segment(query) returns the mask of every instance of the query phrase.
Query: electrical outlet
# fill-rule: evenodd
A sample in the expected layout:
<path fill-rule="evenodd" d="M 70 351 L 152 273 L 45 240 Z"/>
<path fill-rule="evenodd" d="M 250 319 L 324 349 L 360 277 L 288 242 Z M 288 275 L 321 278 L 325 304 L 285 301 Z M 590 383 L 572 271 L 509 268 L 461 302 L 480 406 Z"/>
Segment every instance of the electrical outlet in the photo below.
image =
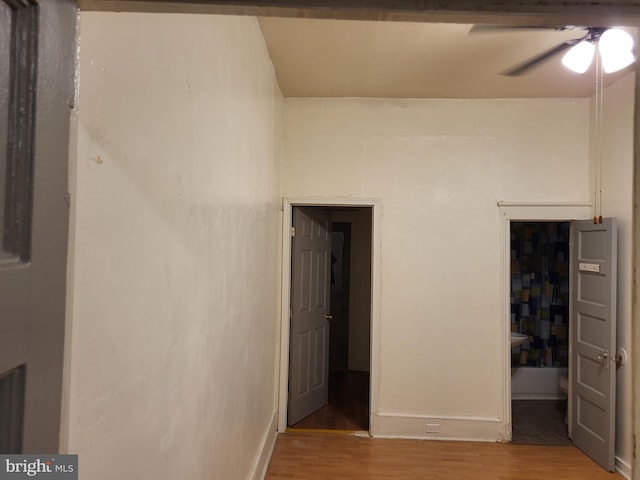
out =
<path fill-rule="evenodd" d="M 440 429 L 440 424 L 433 424 L 427 423 L 426 426 L 426 432 L 429 433 L 439 433 Z"/>

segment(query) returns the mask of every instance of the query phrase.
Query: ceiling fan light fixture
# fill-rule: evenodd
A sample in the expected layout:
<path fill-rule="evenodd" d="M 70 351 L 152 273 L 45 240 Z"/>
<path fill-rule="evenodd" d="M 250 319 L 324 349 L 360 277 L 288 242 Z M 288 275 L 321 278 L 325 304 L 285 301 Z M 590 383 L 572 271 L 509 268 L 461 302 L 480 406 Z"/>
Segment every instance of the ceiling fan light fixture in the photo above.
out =
<path fill-rule="evenodd" d="M 595 46 L 590 40 L 584 40 L 573 46 L 570 50 L 569 49 L 562 59 L 562 62 L 564 66 L 576 73 L 582 74 L 586 72 L 590 65 L 593 59 L 595 51 Z"/>
<path fill-rule="evenodd" d="M 620 70 L 626 67 L 636 60 L 633 53 L 634 43 L 633 38 L 626 31 L 619 29 L 609 29 L 604 32 L 600 38 L 598 47 L 602 58 L 602 65 L 605 73 L 612 73 Z"/>

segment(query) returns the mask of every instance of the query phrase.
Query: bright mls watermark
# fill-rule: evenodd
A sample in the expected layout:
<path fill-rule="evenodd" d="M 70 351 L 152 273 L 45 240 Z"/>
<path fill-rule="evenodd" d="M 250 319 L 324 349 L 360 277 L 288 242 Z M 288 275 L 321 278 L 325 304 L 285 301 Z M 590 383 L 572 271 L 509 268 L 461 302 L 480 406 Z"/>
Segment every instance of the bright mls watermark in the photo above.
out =
<path fill-rule="evenodd" d="M 0 480 L 40 479 L 45 478 L 49 480 L 78 480 L 78 455 L 0 455 Z"/>

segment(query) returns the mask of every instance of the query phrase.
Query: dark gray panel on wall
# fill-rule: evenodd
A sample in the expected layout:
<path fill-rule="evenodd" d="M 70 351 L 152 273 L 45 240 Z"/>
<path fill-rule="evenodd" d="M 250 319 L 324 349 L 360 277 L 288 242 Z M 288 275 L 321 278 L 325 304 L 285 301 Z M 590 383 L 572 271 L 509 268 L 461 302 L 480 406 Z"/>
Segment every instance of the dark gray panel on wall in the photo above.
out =
<path fill-rule="evenodd" d="M 0 185 L 3 230 L 0 263 L 0 376 L 24 365 L 24 392 L 21 451 L 25 453 L 56 453 L 59 445 L 65 317 L 68 216 L 67 188 L 68 180 L 69 121 L 74 89 L 74 65 L 77 7 L 73 0 L 0 0 L 0 64 L 9 68 L 0 68 Z"/>
<path fill-rule="evenodd" d="M 0 376 L 0 452 L 12 454 L 21 453 L 23 440 L 24 401 L 26 370 L 23 365 L 11 371 Z"/>
<path fill-rule="evenodd" d="M 4 204 L 2 245 L 5 257 L 11 257 L 15 260 L 26 262 L 30 259 L 32 216 L 34 143 L 38 61 L 39 6 L 34 0 L 24 0 L 19 3 L 12 0 L 4 0 L 9 14 L 4 22 L 9 26 L 10 40 L 7 58 L 8 87 L 7 92 L 6 114 L 2 114 L 6 121 L 6 154 L 4 164 L 5 175 L 4 190 Z"/>

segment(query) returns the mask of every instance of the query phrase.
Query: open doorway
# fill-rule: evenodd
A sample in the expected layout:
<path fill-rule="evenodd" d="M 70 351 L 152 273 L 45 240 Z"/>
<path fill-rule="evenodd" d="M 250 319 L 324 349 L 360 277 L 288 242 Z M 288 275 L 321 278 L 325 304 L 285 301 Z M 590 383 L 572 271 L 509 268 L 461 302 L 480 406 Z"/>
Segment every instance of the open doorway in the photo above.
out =
<path fill-rule="evenodd" d="M 512 432 L 512 443 L 548 445 L 571 445 L 566 422 L 569 353 L 570 259 L 571 223 L 567 222 L 515 221 L 510 224 L 511 278 L 510 295 L 511 317 L 511 331 L 517 340 L 511 350 Z"/>
<path fill-rule="evenodd" d="M 554 352 L 548 338 L 546 344 L 542 340 L 542 325 L 537 326 L 535 335 L 523 335 L 539 349 L 530 358 L 531 350 L 525 355 L 513 353 L 517 333 L 514 325 L 520 325 L 520 319 L 513 315 L 512 302 L 513 290 L 524 289 L 522 266 L 513 266 L 512 224 L 534 222 L 569 222 L 569 312 L 567 328 L 568 332 L 568 435 L 572 443 L 609 471 L 615 471 L 615 420 L 616 370 L 623 356 L 610 354 L 616 351 L 616 318 L 617 224 L 615 218 L 603 218 L 602 222 L 593 220 L 584 204 L 539 205 L 533 204 L 499 203 L 500 213 L 503 220 L 503 312 L 506 354 L 504 366 L 505 396 L 504 410 L 509 424 L 507 433 L 515 436 L 517 412 L 512 407 L 512 389 L 511 373 L 513 361 L 554 366 Z M 565 259 L 566 255 L 557 255 L 567 247 L 553 249 L 557 258 Z M 549 285 L 546 292 L 553 298 L 553 286 Z M 562 280 L 556 293 L 562 296 Z M 551 333 L 551 323 L 555 323 L 555 316 L 549 323 L 549 338 Z M 558 325 L 564 324 L 564 319 L 557 318 Z M 556 350 L 556 358 L 560 359 L 560 352 Z M 531 272 L 528 272 L 531 290 Z M 547 247 L 546 256 L 552 250 Z M 556 388 L 562 392 L 560 383 Z"/>
<path fill-rule="evenodd" d="M 372 207 L 293 207 L 291 297 L 291 340 L 289 346 L 289 398 L 287 427 L 297 429 L 368 431 L 370 410 L 371 321 Z M 296 326 L 298 310 L 306 310 L 295 298 L 306 297 L 306 290 L 314 290 L 310 297 L 326 290 L 314 284 L 317 274 L 313 270 L 301 272 L 307 252 L 296 246 L 296 242 L 305 242 L 303 249 L 312 250 L 308 238 L 302 239 L 298 235 L 312 234 L 316 220 L 321 237 L 324 221 L 329 226 L 330 256 L 323 251 L 311 252 L 310 257 L 320 259 L 313 265 L 320 265 L 326 261 L 327 276 L 320 272 L 319 277 L 326 280 L 327 313 L 318 310 L 319 323 L 310 329 L 320 332 L 328 330 L 328 335 L 321 333 L 307 333 Z M 295 403 L 299 397 L 321 395 L 323 381 L 316 373 L 312 374 L 307 386 L 299 381 L 306 376 L 305 371 L 321 372 L 327 368 L 328 393 L 321 403 L 315 402 L 301 413 L 292 414 L 292 410 L 301 411 Z M 300 355 L 300 342 L 296 340 L 301 334 L 304 338 L 303 343 L 310 345 L 309 353 Z M 322 359 L 323 342 L 328 340 L 328 359 Z M 318 356 L 310 361 L 310 367 L 306 368 L 306 357 Z M 303 214 L 305 220 L 296 227 L 297 218 Z M 302 312 L 302 322 L 307 322 L 308 312 Z M 316 305 L 321 305 L 325 300 L 317 300 Z M 312 227 L 306 228 L 304 221 Z M 315 277 L 309 283 L 308 277 Z M 306 403 L 302 397 L 299 403 Z M 297 293 L 302 286 L 304 291 Z M 298 254 L 302 260 L 296 260 Z"/>

